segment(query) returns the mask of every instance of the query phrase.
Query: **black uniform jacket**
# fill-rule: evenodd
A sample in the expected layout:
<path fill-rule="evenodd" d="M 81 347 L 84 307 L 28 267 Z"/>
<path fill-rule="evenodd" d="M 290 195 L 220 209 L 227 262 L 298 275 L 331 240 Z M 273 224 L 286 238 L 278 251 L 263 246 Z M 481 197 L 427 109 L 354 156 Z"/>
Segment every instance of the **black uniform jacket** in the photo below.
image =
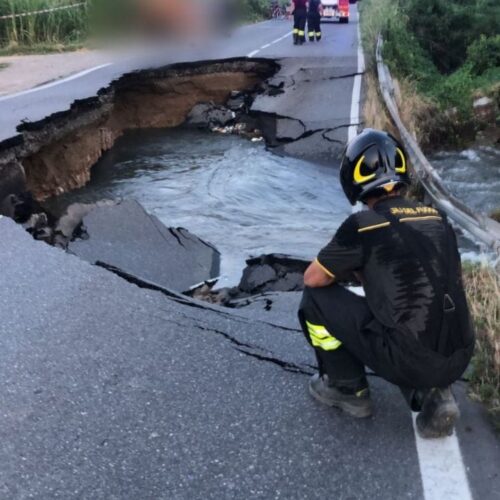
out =
<path fill-rule="evenodd" d="M 437 370 L 447 374 L 446 380 L 459 377 L 469 362 L 474 342 L 474 336 L 461 277 L 461 265 L 455 235 L 444 214 L 435 209 L 398 196 L 383 198 L 372 209 L 356 213 L 347 218 L 328 245 L 320 251 L 317 260 L 326 272 L 340 281 L 350 279 L 355 271 L 361 274 L 368 306 L 379 324 L 384 328 L 384 342 L 389 344 L 394 362 L 406 365 L 409 371 L 416 370 L 422 379 L 422 371 Z"/>

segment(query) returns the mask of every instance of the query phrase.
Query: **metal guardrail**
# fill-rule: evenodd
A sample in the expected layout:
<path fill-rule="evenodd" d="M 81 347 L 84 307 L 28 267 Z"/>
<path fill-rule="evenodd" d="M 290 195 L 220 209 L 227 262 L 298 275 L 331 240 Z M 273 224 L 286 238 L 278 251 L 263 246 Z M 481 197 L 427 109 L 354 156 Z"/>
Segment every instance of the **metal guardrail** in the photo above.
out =
<path fill-rule="evenodd" d="M 424 155 L 418 144 L 402 122 L 394 96 L 394 87 L 390 71 L 383 61 L 382 54 L 383 38 L 379 35 L 376 51 L 376 58 L 379 86 L 387 108 L 399 132 L 415 172 L 419 180 L 435 205 L 486 247 L 486 250 L 494 252 L 500 258 L 500 224 L 491 218 L 474 212 L 462 202 L 452 195 L 444 185 L 442 179 Z"/>

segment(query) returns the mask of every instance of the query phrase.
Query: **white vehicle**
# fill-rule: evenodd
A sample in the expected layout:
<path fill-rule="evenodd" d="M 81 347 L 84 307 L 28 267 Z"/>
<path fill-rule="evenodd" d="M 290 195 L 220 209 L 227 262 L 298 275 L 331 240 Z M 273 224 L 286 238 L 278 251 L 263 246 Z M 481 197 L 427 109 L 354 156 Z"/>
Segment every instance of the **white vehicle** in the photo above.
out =
<path fill-rule="evenodd" d="M 338 21 L 341 23 L 347 23 L 349 20 L 349 0 L 322 0 L 323 9 L 323 13 L 322 20 L 332 20 Z"/>

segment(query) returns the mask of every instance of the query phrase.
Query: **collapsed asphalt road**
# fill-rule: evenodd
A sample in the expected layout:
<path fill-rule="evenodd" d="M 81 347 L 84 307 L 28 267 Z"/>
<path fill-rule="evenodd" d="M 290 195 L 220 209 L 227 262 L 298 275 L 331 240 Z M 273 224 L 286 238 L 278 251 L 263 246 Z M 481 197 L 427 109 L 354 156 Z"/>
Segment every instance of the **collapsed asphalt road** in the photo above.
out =
<path fill-rule="evenodd" d="M 355 422 L 341 413 L 320 407 L 307 396 L 306 385 L 314 360 L 294 319 L 297 297 L 268 319 L 265 308 L 241 316 L 237 310 L 224 309 L 138 287 L 110 273 L 36 240 L 6 218 L 0 220 L 0 251 L 6 265 L 1 275 L 9 290 L 1 298 L 0 370 L 3 382 L 0 394 L 0 465 L 0 493 L 3 498 L 276 498 L 322 498 L 334 492 L 335 498 L 423 498 L 423 493 L 410 415 L 395 387 L 371 376 L 376 408 L 374 419 Z M 498 446 L 483 422 L 480 409 L 466 401 L 460 389 L 463 416 L 458 430 L 475 498 L 494 498 L 498 481 Z"/>
<path fill-rule="evenodd" d="M 457 432 L 464 465 L 441 453 L 449 441 L 435 443 L 430 455 L 424 456 L 415 438 L 410 414 L 396 388 L 371 375 L 376 411 L 373 419 L 358 422 L 313 402 L 306 393 L 307 378 L 314 369 L 314 359 L 294 319 L 300 293 L 264 295 L 241 309 L 225 309 L 184 297 L 144 278 L 134 282 L 33 239 L 10 219 L 0 219 L 3 291 L 0 300 L 0 367 L 3 383 L 0 389 L 0 497 L 5 498 L 158 498 L 173 499 L 324 498 L 469 498 L 469 485 L 473 498 L 496 498 L 500 490 L 498 442 L 483 419 L 481 408 L 467 400 L 462 382 L 457 387 L 462 414 Z M 349 104 L 335 85 L 353 78 L 338 79 L 325 69 L 326 78 L 317 82 L 339 102 L 335 107 L 322 106 L 326 114 L 322 121 L 318 100 L 308 111 L 307 102 L 315 87 L 288 80 L 287 89 L 305 97 L 300 119 L 313 133 L 304 136 L 282 93 L 271 111 L 286 123 L 277 127 L 276 147 L 290 147 L 301 141 L 332 142 L 322 136 L 326 130 L 339 130 L 336 152 L 350 125 Z M 337 65 L 353 75 L 355 44 L 335 60 L 322 59 L 339 33 L 333 31 L 329 43 L 311 48 L 311 64 Z M 280 38 L 285 27 L 255 27 L 253 34 L 279 31 L 268 41 Z M 241 43 L 245 47 L 256 41 L 245 27 Z M 267 50 L 281 56 L 278 42 Z M 450 478 L 450 470 L 464 473 Z"/>

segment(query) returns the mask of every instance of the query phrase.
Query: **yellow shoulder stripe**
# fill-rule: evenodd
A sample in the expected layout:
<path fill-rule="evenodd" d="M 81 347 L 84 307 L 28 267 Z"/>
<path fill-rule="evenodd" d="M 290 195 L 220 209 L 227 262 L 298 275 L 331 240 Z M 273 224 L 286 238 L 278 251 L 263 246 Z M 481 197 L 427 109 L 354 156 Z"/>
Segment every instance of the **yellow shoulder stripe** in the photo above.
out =
<path fill-rule="evenodd" d="M 389 226 L 390 224 L 390 222 L 386 221 L 388 222 L 385 222 L 361 228 L 358 229 L 358 233 L 359 233 L 376 229 Z"/>
<path fill-rule="evenodd" d="M 416 217 L 407 217 L 399 219 L 400 222 L 423 221 L 421 220 L 441 220 L 443 219 L 439 216 L 418 216 Z"/>
<path fill-rule="evenodd" d="M 327 275 L 331 278 L 335 278 L 335 275 L 331 272 L 324 266 L 320 263 L 318 259 L 316 257 L 315 261 Z"/>

